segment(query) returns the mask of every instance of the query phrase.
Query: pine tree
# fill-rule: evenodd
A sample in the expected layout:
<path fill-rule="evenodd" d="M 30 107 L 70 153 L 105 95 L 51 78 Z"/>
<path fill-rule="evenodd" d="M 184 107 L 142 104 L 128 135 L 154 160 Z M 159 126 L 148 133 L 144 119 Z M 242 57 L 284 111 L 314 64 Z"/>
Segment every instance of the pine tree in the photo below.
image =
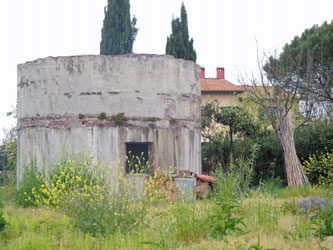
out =
<path fill-rule="evenodd" d="M 196 61 L 196 53 L 193 47 L 193 39 L 189 39 L 189 34 L 187 14 L 184 3 L 182 3 L 181 10 L 181 17 L 175 19 L 173 18 L 171 23 L 172 29 L 172 33 L 167 39 L 166 50 L 166 54 L 171 55 L 177 58 L 180 58 L 188 60 Z"/>
<path fill-rule="evenodd" d="M 130 13 L 130 5 L 129 0 L 108 0 L 108 5 L 104 8 L 105 17 L 103 22 L 102 35 L 102 39 L 100 45 L 100 54 L 105 55 L 118 55 L 123 54 L 132 53 L 133 44 L 135 40 L 138 31 L 135 27 L 136 23 L 136 19 L 134 16 L 131 22 Z"/>

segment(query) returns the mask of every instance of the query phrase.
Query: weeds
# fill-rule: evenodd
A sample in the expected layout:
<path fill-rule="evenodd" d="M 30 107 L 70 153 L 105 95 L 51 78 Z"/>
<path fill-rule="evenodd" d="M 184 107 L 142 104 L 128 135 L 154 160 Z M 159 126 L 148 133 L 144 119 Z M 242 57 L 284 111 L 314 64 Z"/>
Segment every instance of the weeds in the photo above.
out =
<path fill-rule="evenodd" d="M 260 244 L 260 236 L 258 233 L 258 239 L 257 243 L 250 246 L 247 250 L 277 250 L 274 248 L 263 248 Z"/>
<path fill-rule="evenodd" d="M 122 125 L 125 119 L 124 114 L 125 113 L 119 113 L 117 114 L 112 116 L 112 119 L 117 126 L 118 126 Z"/>
<path fill-rule="evenodd" d="M 42 204 L 48 207 L 55 207 L 59 209 L 75 221 L 75 223 L 81 230 L 95 235 L 101 233 L 113 233 L 118 230 L 122 232 L 127 232 L 133 229 L 136 225 L 140 223 L 146 212 L 145 204 L 142 201 L 135 205 L 131 203 L 131 199 L 129 191 L 130 187 L 129 183 L 122 173 L 117 167 L 112 167 L 108 168 L 99 163 L 93 164 L 92 159 L 86 155 L 78 155 L 73 159 L 61 159 L 53 165 L 54 170 L 49 175 L 49 177 L 44 178 L 39 193 L 35 187 L 32 191 L 32 200 L 35 200 L 36 205 Z M 112 171 L 118 172 L 118 180 L 106 178 L 112 176 Z"/>
<path fill-rule="evenodd" d="M 240 208 L 240 204 L 237 202 L 233 201 L 217 201 L 217 205 L 219 205 L 215 214 L 211 216 L 210 217 L 210 227 L 212 231 L 209 235 L 208 233 L 208 238 L 217 239 L 222 239 L 230 235 L 234 232 L 238 232 L 244 234 L 245 232 L 239 225 L 246 227 L 245 223 L 244 222 L 244 218 L 240 217 L 235 217 L 232 210 L 235 208 Z"/>
<path fill-rule="evenodd" d="M 38 169 L 37 167 L 36 160 L 33 160 L 29 165 L 25 165 L 24 167 L 24 171 L 22 176 L 22 180 L 18 182 L 18 188 L 15 197 L 15 203 L 18 205 L 23 207 L 36 206 L 36 200 L 34 195 L 33 194 L 33 190 L 35 190 L 35 193 L 41 196 L 42 198 L 43 194 L 41 192 L 41 187 L 43 184 L 43 178 L 41 173 Z"/>
<path fill-rule="evenodd" d="M 136 174 L 138 173 L 143 174 L 147 174 L 152 173 L 151 168 L 149 161 L 145 159 L 144 154 L 142 151 L 140 158 L 139 156 L 132 155 L 132 153 L 130 150 L 128 153 L 128 156 L 126 156 L 127 168 L 127 172 L 131 174 Z"/>
<path fill-rule="evenodd" d="M 310 220 L 314 227 L 315 234 L 321 238 L 333 235 L 333 202 L 326 198 L 310 197 L 312 198 L 302 200 L 297 203 L 297 205 L 300 209 L 299 214 L 305 214 L 306 216 L 310 216 Z"/>
<path fill-rule="evenodd" d="M 107 118 L 106 113 L 103 112 L 99 114 L 98 117 L 99 120 L 105 120 Z"/>
<path fill-rule="evenodd" d="M 8 225 L 9 225 L 5 218 L 4 219 L 4 215 L 2 209 L 3 206 L 1 196 L 0 199 L 0 237 L 2 233 L 3 234 L 8 231 Z"/>

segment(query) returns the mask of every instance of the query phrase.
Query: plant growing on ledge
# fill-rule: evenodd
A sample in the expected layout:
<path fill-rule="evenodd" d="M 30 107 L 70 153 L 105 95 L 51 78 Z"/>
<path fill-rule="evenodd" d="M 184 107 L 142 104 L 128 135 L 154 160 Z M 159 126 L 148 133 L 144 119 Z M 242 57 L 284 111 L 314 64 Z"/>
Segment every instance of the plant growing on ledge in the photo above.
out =
<path fill-rule="evenodd" d="M 105 120 L 106 118 L 106 113 L 103 112 L 99 114 L 98 119 L 101 120 Z"/>
<path fill-rule="evenodd" d="M 150 117 L 149 116 L 148 121 L 153 122 L 160 120 L 160 118 L 156 117 Z"/>
<path fill-rule="evenodd" d="M 169 122 L 171 123 L 169 124 L 175 124 L 177 120 L 174 118 L 170 118 Z"/>
<path fill-rule="evenodd" d="M 116 125 L 120 126 L 120 124 L 121 126 L 124 120 L 124 113 L 118 113 L 117 115 L 113 115 L 112 118 L 112 119 Z"/>

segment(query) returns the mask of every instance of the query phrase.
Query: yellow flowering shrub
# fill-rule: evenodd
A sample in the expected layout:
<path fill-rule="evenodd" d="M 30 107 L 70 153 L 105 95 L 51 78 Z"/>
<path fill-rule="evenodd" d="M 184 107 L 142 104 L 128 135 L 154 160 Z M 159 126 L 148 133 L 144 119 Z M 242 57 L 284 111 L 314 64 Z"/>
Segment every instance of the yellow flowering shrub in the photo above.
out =
<path fill-rule="evenodd" d="M 78 227 L 85 232 L 96 234 L 112 233 L 116 231 L 127 232 L 131 230 L 142 222 L 147 213 L 151 210 L 152 205 L 164 201 L 169 201 L 171 191 L 166 189 L 165 185 L 168 180 L 166 173 L 158 172 L 151 176 L 145 175 L 141 176 L 134 173 L 126 176 L 124 167 L 118 164 L 115 166 L 106 166 L 100 163 L 94 163 L 89 155 L 78 154 L 71 159 L 62 158 L 55 162 L 51 172 L 44 175 L 40 190 L 33 188 L 31 197 L 27 197 L 27 199 L 33 199 L 36 205 L 42 205 L 47 207 L 59 209 L 73 220 Z M 142 197 L 139 196 L 142 191 Z"/>
<path fill-rule="evenodd" d="M 311 155 L 308 160 L 304 161 L 303 163 L 305 171 L 308 177 L 311 184 L 320 185 L 330 186 L 333 187 L 333 153 L 331 152 L 322 152 L 317 155 Z"/>

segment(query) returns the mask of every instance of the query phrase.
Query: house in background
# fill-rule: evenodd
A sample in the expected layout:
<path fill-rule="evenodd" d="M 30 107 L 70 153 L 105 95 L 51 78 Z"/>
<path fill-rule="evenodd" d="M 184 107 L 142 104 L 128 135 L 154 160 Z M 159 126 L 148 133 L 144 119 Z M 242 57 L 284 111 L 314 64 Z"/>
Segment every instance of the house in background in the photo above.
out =
<path fill-rule="evenodd" d="M 237 86 L 225 79 L 225 71 L 223 67 L 216 67 L 216 78 L 205 78 L 205 68 L 201 66 L 201 104 L 204 105 L 209 102 L 217 101 L 221 106 L 226 106 L 237 105 L 238 101 L 238 95 L 244 92 L 242 86 Z"/>

